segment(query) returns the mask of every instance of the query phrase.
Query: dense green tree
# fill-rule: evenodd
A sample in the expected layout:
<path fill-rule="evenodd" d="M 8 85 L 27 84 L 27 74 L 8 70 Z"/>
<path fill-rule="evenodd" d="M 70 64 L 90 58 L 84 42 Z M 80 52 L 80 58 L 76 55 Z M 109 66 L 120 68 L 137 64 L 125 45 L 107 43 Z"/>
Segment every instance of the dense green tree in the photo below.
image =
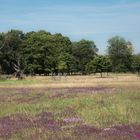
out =
<path fill-rule="evenodd" d="M 9 74 L 14 72 L 17 71 L 21 70 L 23 65 L 22 60 L 22 41 L 24 37 L 24 35 L 22 31 L 16 30 L 12 30 L 6 33 L 2 33 L 0 38 L 1 57 L 0 59 L 2 59 L 1 62 L 2 71 L 4 71 L 4 72 Z"/>
<path fill-rule="evenodd" d="M 61 54 L 58 59 L 59 64 L 58 62 L 58 68 L 59 72 L 63 73 L 61 74 L 65 73 L 69 74 L 73 72 L 73 64 L 74 64 L 72 55 L 68 53 L 61 53 Z"/>
<path fill-rule="evenodd" d="M 33 32 L 27 33 L 23 42 L 24 49 L 24 53 L 25 59 L 27 65 L 26 70 L 27 73 L 36 73 L 41 74 L 46 72 L 46 73 L 50 72 L 50 64 L 47 64 L 52 62 L 53 61 L 50 57 L 52 49 L 52 46 L 48 40 L 50 39 L 51 34 L 47 32 L 43 31 L 39 31 L 37 32 Z M 48 68 L 46 68 L 46 65 L 48 65 Z"/>
<path fill-rule="evenodd" d="M 76 71 L 81 73 L 84 74 L 86 73 L 86 64 L 90 62 L 90 61 L 94 59 L 94 58 L 97 54 L 98 50 L 96 47 L 95 43 L 93 41 L 85 40 L 84 39 L 78 42 L 74 42 L 73 45 L 72 53 L 74 57 L 75 61 L 75 65 Z"/>
<path fill-rule="evenodd" d="M 62 73 L 73 74 L 84 74 L 97 73 L 97 72 L 101 73 L 101 77 L 103 72 L 107 72 L 107 73 L 112 71 L 117 72 L 124 72 L 137 71 L 140 75 L 140 59 L 139 55 L 133 55 L 133 49 L 131 41 L 126 41 L 125 39 L 118 36 L 109 39 L 107 48 L 108 52 L 108 56 L 97 56 L 98 51 L 97 47 L 93 41 L 85 40 L 83 39 L 77 42 L 73 42 L 67 37 L 60 34 L 52 34 L 46 31 L 42 30 L 36 32 L 32 32 L 24 33 L 18 30 L 12 30 L 5 33 L 0 33 L 0 72 L 7 74 L 12 74 L 16 72 L 18 76 L 20 73 L 33 74 L 43 74 L 45 75 Z"/>
<path fill-rule="evenodd" d="M 102 56 L 100 55 L 98 56 L 91 61 L 86 65 L 86 69 L 87 73 L 91 74 L 92 73 L 100 73 L 100 74 L 102 78 L 102 74 L 103 72 L 107 72 L 107 73 L 111 71 L 111 69 L 112 65 L 110 59 L 106 56 Z"/>
<path fill-rule="evenodd" d="M 45 31 L 40 31 L 36 32 L 33 32 L 29 33 L 25 36 L 24 45 L 24 53 L 26 60 L 27 64 L 27 68 L 26 71 L 32 73 L 45 74 L 54 73 L 58 74 L 59 70 L 59 67 L 61 70 L 65 63 L 67 67 L 67 69 L 64 71 L 68 70 L 68 66 L 68 62 L 64 62 L 64 57 L 62 61 L 61 57 L 67 56 L 69 56 L 64 54 L 70 54 L 71 52 L 71 46 L 72 48 L 71 42 L 68 37 L 65 37 L 60 34 L 57 34 L 53 35 Z M 66 57 L 65 60 L 67 59 Z"/>
<path fill-rule="evenodd" d="M 113 66 L 113 71 L 121 72 L 125 72 L 133 70 L 132 69 L 132 65 L 131 67 L 132 61 L 132 54 L 133 52 L 132 43 L 128 41 L 127 42 L 124 38 L 117 36 L 115 37 L 114 37 L 110 39 L 109 38 L 108 45 L 108 54 L 112 62 Z"/>
<path fill-rule="evenodd" d="M 53 36 L 54 40 L 53 44 L 55 55 L 55 59 L 57 63 L 56 64 L 55 72 L 56 74 L 60 72 L 62 73 L 66 72 L 64 73 L 69 73 L 70 71 L 71 62 L 72 56 L 71 58 L 72 52 L 72 44 L 69 38 L 64 36 L 61 35 L 63 34 L 56 34 L 54 35 Z"/>
<path fill-rule="evenodd" d="M 140 76 L 140 54 L 136 55 L 133 56 L 133 61 L 132 66 L 133 64 L 134 71 L 138 73 L 138 76 Z"/>

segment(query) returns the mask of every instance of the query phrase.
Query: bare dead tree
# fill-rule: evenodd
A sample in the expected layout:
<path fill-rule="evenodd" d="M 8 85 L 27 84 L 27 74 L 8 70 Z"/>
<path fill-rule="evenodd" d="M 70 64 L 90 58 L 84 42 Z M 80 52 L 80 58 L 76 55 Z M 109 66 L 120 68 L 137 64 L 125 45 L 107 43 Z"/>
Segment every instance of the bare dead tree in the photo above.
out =
<path fill-rule="evenodd" d="M 17 59 L 16 63 L 12 63 L 12 65 L 15 71 L 16 71 L 16 75 L 15 75 L 17 79 L 18 77 L 18 81 L 19 80 L 23 79 L 23 74 L 25 69 L 20 68 L 22 67 L 21 64 L 22 66 L 21 62 L 20 57 L 17 57 Z"/>

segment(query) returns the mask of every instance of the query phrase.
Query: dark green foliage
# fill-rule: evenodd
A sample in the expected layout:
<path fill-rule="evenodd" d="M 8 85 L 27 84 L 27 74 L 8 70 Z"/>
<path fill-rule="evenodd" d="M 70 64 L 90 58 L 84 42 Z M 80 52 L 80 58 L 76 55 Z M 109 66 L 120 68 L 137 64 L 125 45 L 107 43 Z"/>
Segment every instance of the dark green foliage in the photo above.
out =
<path fill-rule="evenodd" d="M 112 38 L 108 41 L 108 56 L 98 56 L 97 54 L 98 50 L 94 42 L 92 41 L 82 39 L 78 42 L 71 42 L 69 38 L 57 33 L 58 34 L 52 34 L 43 30 L 36 32 L 32 32 L 24 33 L 18 30 L 12 30 L 5 33 L 0 33 L 0 73 L 8 74 L 19 73 L 23 74 L 23 73 L 32 75 L 37 74 L 43 74 L 45 75 L 62 73 L 60 74 L 86 74 L 97 73 L 97 72 L 101 73 L 101 77 L 103 72 L 107 72 L 107 73 L 112 71 L 117 72 L 129 72 L 131 71 L 140 73 L 140 63 L 139 65 L 140 60 L 139 55 L 135 56 L 132 55 L 133 51 L 131 42 L 127 41 L 122 38 L 117 36 Z"/>
<path fill-rule="evenodd" d="M 42 73 L 46 73 L 50 72 L 50 64 L 53 59 L 51 59 L 52 55 L 52 44 L 47 40 L 50 38 L 51 34 L 44 31 L 40 31 L 38 32 L 33 32 L 29 33 L 25 36 L 25 40 L 23 41 L 24 47 L 24 52 L 25 60 L 27 65 L 26 69 L 26 73 L 36 73 L 40 74 Z M 46 68 L 46 63 L 48 66 L 48 68 Z"/>
<path fill-rule="evenodd" d="M 89 73 L 100 73 L 101 75 L 102 78 L 102 74 L 103 72 L 107 72 L 107 73 L 111 71 L 112 65 L 111 61 L 110 60 L 107 56 L 97 56 L 94 60 L 90 61 L 86 66 L 86 71 Z"/>
<path fill-rule="evenodd" d="M 132 62 L 133 66 L 134 71 L 138 73 L 138 76 L 140 76 L 140 54 L 136 55 L 134 55 L 133 58 L 133 64 Z"/>
<path fill-rule="evenodd" d="M 132 65 L 131 67 L 132 61 L 132 55 L 133 51 L 131 42 L 127 42 L 125 39 L 118 36 L 111 38 L 108 42 L 108 54 L 112 62 L 113 67 L 113 71 L 116 72 L 124 72 L 131 71 L 132 69 Z"/>
<path fill-rule="evenodd" d="M 19 69 L 22 67 L 23 67 L 23 62 L 22 58 L 23 60 L 22 48 L 23 50 L 22 45 L 22 41 L 24 38 L 24 33 L 23 35 L 22 31 L 14 30 L 12 30 L 7 33 L 2 33 L 0 36 L 0 49 L 1 47 L 0 54 L 0 58 L 2 70 L 4 73 L 8 73 L 9 74 L 14 72 L 15 71 L 15 67 Z"/>
<path fill-rule="evenodd" d="M 98 49 L 96 47 L 95 43 L 93 41 L 85 40 L 84 39 L 78 42 L 73 43 L 73 50 L 72 52 L 75 59 L 75 62 L 76 66 L 75 64 L 76 68 L 75 66 L 76 71 L 81 73 L 84 74 L 86 73 L 86 67 L 87 63 L 88 63 L 96 57 L 94 56 L 97 56 Z"/>
<path fill-rule="evenodd" d="M 60 71 L 62 74 L 65 73 L 69 73 L 70 74 L 73 70 L 73 66 L 74 68 L 73 63 L 74 60 L 71 54 L 69 53 L 61 53 L 58 58 L 58 63 L 59 61 L 58 66 L 59 73 Z"/>
<path fill-rule="evenodd" d="M 57 74 L 60 72 L 64 73 L 65 72 L 70 72 L 71 70 L 72 65 L 73 61 L 72 52 L 72 44 L 69 38 L 65 37 L 60 34 L 55 34 L 53 35 L 50 33 L 42 30 L 37 32 L 31 32 L 24 34 L 21 31 L 15 30 L 8 31 L 10 32 L 0 34 L 0 62 L 1 68 L 3 73 L 6 73 L 10 74 L 18 71 L 22 71 L 28 74 L 28 73 L 33 74 L 43 74 L 47 75 L 51 73 L 53 73 Z"/>

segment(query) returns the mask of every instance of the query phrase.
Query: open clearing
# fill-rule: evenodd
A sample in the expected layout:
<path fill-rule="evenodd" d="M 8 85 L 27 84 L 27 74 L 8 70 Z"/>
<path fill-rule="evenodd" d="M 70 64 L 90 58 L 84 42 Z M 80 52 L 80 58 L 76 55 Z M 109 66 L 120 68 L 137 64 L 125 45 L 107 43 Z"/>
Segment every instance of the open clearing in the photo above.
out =
<path fill-rule="evenodd" d="M 139 136 L 140 132 L 140 78 L 135 75 L 129 74 L 121 74 L 119 75 L 111 75 L 107 78 L 99 78 L 98 75 L 88 76 L 82 76 L 56 77 L 56 80 L 53 80 L 52 77 L 29 77 L 23 80 L 19 81 L 15 79 L 12 79 L 4 81 L 0 81 L 0 139 L 4 140 L 70 140 L 134 140 Z"/>

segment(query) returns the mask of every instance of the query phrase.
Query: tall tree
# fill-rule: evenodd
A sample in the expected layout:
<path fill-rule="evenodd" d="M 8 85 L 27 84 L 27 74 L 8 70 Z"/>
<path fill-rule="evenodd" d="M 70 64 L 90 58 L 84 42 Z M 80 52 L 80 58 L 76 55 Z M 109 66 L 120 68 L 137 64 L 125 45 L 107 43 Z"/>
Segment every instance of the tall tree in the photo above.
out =
<path fill-rule="evenodd" d="M 140 54 L 136 55 L 134 55 L 133 58 L 133 65 L 134 71 L 138 73 L 138 76 L 140 76 Z"/>
<path fill-rule="evenodd" d="M 19 66 L 19 60 L 20 62 L 20 68 L 22 64 L 21 65 L 22 61 L 21 62 L 22 58 L 22 52 L 21 54 L 22 46 L 22 40 L 24 37 L 24 35 L 22 31 L 16 30 L 12 30 L 4 34 L 2 34 L 2 37 L 0 39 L 2 41 L 0 41 L 2 45 L 0 45 L 1 47 L 1 53 L 2 59 L 1 63 L 3 71 L 6 73 L 12 73 L 16 71 L 15 67 L 16 65 L 16 69 L 18 64 Z"/>
<path fill-rule="evenodd" d="M 63 55 L 68 54 L 67 57 L 71 52 L 71 42 L 68 37 L 65 37 L 60 34 L 57 34 L 53 35 L 45 31 L 40 31 L 36 32 L 31 32 L 27 34 L 26 34 L 24 42 L 24 53 L 26 60 L 27 64 L 27 68 L 26 71 L 31 73 L 44 74 L 55 73 L 56 75 L 59 71 L 60 65 L 60 59 Z M 63 60 L 63 64 L 68 62 L 64 62 L 64 58 Z M 62 64 L 62 58 L 61 60 L 61 66 Z"/>
<path fill-rule="evenodd" d="M 46 60 L 48 56 L 47 53 L 48 55 L 51 46 L 49 45 L 47 39 L 49 38 L 47 37 L 51 35 L 51 34 L 47 32 L 43 31 L 40 31 L 36 32 L 30 32 L 25 35 L 25 38 L 23 42 L 24 50 L 25 62 L 26 60 L 27 65 L 26 69 L 26 73 L 32 73 L 30 74 L 37 73 L 39 74 L 44 73 L 45 68 L 46 70 L 45 65 L 47 60 Z"/>
<path fill-rule="evenodd" d="M 130 41 L 126 41 L 124 38 L 117 36 L 114 37 L 108 40 L 108 44 L 107 48 L 108 50 L 108 54 L 112 62 L 113 66 L 113 71 L 121 72 L 125 72 L 133 70 L 132 69 L 132 65 L 131 67 L 132 61 L 132 56 L 133 50 L 132 43 Z"/>
<path fill-rule="evenodd" d="M 90 61 L 94 59 L 94 58 L 97 54 L 98 50 L 94 42 L 93 41 L 85 40 L 84 39 L 78 42 L 74 42 L 73 44 L 73 48 L 72 52 L 75 60 L 76 66 L 75 64 L 76 70 L 76 71 L 81 73 L 84 74 L 86 73 L 86 64 L 90 62 Z"/>

